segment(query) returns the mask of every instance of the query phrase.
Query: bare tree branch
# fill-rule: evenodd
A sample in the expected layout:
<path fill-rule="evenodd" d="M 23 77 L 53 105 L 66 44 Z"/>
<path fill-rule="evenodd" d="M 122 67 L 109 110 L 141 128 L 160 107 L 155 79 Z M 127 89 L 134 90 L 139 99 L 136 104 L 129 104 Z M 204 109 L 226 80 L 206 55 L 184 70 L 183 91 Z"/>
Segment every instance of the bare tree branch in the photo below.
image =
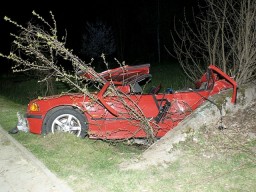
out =
<path fill-rule="evenodd" d="M 256 52 L 255 48 L 256 44 L 256 1 L 248 0 L 242 0 L 238 1 L 234 0 L 229 0 L 225 1 L 219 0 L 205 0 L 204 2 L 205 6 L 198 5 L 200 9 L 199 14 L 193 16 L 193 21 L 192 23 L 187 20 L 186 13 L 184 16 L 184 20 L 181 30 L 178 30 L 176 23 L 173 31 L 171 31 L 171 36 L 174 43 L 173 44 L 174 53 L 172 53 L 178 60 L 189 78 L 194 81 L 203 73 L 205 66 L 210 63 L 217 66 L 234 78 L 240 84 L 247 83 L 255 79 L 256 67 Z"/>

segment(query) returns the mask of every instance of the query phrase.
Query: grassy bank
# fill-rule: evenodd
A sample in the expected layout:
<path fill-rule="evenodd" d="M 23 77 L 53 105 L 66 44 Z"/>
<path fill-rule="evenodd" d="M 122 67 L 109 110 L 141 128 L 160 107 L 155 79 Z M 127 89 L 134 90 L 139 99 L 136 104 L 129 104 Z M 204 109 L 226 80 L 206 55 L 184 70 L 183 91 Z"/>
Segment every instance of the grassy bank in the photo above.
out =
<path fill-rule="evenodd" d="M 126 143 L 113 143 L 97 140 L 81 139 L 69 134 L 50 134 L 45 137 L 28 133 L 21 132 L 12 136 L 21 143 L 45 164 L 49 169 L 68 182 L 75 192 L 90 191 L 106 191 L 117 192 L 140 191 L 149 191 L 147 192 L 159 191 L 165 192 L 174 191 L 253 191 L 256 186 L 255 182 L 256 178 L 256 167 L 248 153 L 241 151 L 234 153 L 233 150 L 224 154 L 220 153 L 214 156 L 206 155 L 210 148 L 213 148 L 213 142 L 210 147 L 206 141 L 203 146 L 204 135 L 198 135 L 199 144 L 189 140 L 176 146 L 176 150 L 183 151 L 175 161 L 164 166 L 161 165 L 143 170 L 122 170 L 118 167 L 120 163 L 139 156 L 145 149 L 139 147 L 127 145 Z M 13 102 L 1 96 L 0 99 L 0 124 L 7 130 L 15 125 L 16 121 L 16 111 L 25 111 L 25 106 Z M 215 141 L 214 145 L 219 145 Z M 255 143 L 250 144 L 255 146 Z"/>

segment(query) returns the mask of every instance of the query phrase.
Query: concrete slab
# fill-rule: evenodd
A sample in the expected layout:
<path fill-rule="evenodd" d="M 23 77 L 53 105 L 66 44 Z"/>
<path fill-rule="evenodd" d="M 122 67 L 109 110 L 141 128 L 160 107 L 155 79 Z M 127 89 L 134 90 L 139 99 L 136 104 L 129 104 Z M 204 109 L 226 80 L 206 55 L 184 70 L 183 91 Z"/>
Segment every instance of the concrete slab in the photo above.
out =
<path fill-rule="evenodd" d="M 74 192 L 65 182 L 60 179 L 54 174 L 40 161 L 30 152 L 23 146 L 19 143 L 0 126 L 0 192 Z"/>

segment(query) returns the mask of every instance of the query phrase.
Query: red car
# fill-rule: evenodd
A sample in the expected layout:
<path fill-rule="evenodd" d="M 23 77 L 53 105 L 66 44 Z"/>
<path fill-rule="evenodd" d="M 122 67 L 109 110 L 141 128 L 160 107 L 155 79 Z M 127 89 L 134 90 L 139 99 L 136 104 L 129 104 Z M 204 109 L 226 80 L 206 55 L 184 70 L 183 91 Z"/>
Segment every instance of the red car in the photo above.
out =
<path fill-rule="evenodd" d="M 210 65 L 207 71 L 196 84 L 196 88 L 183 91 L 178 91 L 174 92 L 169 89 L 163 93 L 159 93 L 159 87 L 153 90 L 149 93 L 142 93 L 141 82 L 151 78 L 149 73 L 150 65 L 146 64 L 135 66 L 126 66 L 106 71 L 99 74 L 106 81 L 100 91 L 91 94 L 96 98 L 96 101 L 82 93 L 80 94 L 70 94 L 58 95 L 32 100 L 28 105 L 26 117 L 30 133 L 41 134 L 54 133 L 59 131 L 73 133 L 80 137 L 84 137 L 104 139 L 118 139 L 143 138 L 147 137 L 147 133 L 141 126 L 141 122 L 133 115 L 130 107 L 134 107 L 147 118 L 154 130 L 152 132 L 156 138 L 160 138 L 173 128 L 211 96 L 217 94 L 223 90 L 228 89 L 233 89 L 232 102 L 235 103 L 236 97 L 237 85 L 234 80 L 215 66 Z M 108 92 L 114 87 L 121 96 Z M 90 79 L 90 74 L 81 74 Z"/>

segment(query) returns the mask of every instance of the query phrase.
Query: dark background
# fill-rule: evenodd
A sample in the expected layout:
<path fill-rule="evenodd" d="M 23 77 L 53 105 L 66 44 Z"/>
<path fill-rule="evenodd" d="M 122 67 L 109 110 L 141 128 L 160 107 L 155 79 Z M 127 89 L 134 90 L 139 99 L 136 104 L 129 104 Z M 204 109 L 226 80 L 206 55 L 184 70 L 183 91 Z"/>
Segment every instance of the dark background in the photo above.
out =
<path fill-rule="evenodd" d="M 0 7 L 0 52 L 6 54 L 10 52 L 12 39 L 10 33 L 17 34 L 18 29 L 12 24 L 4 20 L 4 15 L 21 24 L 24 25 L 33 18 L 32 11 L 34 10 L 46 20 L 51 22 L 49 11 L 53 11 L 57 25 L 59 35 L 63 35 L 67 30 L 67 48 L 73 49 L 75 54 L 80 55 L 81 39 L 86 22 L 94 22 L 97 20 L 102 21 L 113 27 L 117 41 L 118 50 L 122 46 L 123 52 L 117 51 L 116 56 L 121 61 L 125 60 L 127 64 L 133 64 L 137 62 L 146 63 L 158 62 L 157 47 L 157 27 L 158 21 L 160 26 L 161 61 L 172 61 L 173 59 L 164 49 L 164 45 L 171 48 L 171 41 L 170 30 L 173 29 L 174 22 L 174 18 L 178 19 L 183 19 L 184 13 L 184 8 L 186 8 L 187 12 L 191 12 L 192 8 L 197 6 L 198 1 L 194 0 L 122 0 L 118 1 L 110 0 L 96 0 L 92 1 L 70 1 L 59 3 L 51 1 L 35 1 L 29 2 L 25 1 L 15 2 L 7 2 Z M 0 57 L 1 73 L 10 72 L 11 62 Z M 158 1 L 159 3 L 159 18 L 158 15 Z"/>

